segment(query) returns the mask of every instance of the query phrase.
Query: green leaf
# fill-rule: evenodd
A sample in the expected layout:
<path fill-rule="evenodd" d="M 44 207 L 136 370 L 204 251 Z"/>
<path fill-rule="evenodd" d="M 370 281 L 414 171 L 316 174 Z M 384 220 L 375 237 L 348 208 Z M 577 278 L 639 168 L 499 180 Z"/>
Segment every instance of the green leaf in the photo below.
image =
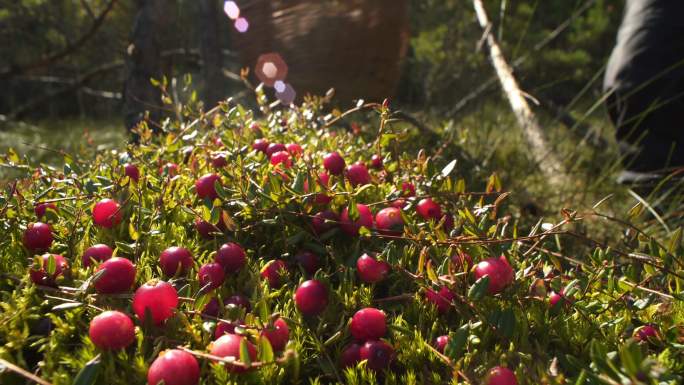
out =
<path fill-rule="evenodd" d="M 482 298 L 486 295 L 488 289 L 489 283 L 489 277 L 485 276 L 477 280 L 470 288 L 468 292 L 468 298 L 472 300 L 478 300 Z"/>
<path fill-rule="evenodd" d="M 75 385 L 90 385 L 95 384 L 97 379 L 100 372 L 101 364 L 100 356 L 99 354 L 88 362 L 79 372 L 75 378 L 72 384 Z"/>
<path fill-rule="evenodd" d="M 259 360 L 265 363 L 274 361 L 274 353 L 271 345 L 269 340 L 263 335 L 259 340 Z"/>
<path fill-rule="evenodd" d="M 49 275 L 53 275 L 56 271 L 56 262 L 55 258 L 53 254 L 50 254 L 48 259 L 46 268 L 47 272 Z"/>
<path fill-rule="evenodd" d="M 497 324 L 497 328 L 501 333 L 501 334 L 510 339 L 513 335 L 516 325 L 516 320 L 514 311 L 510 307 L 501 313 L 498 319 Z"/>
<path fill-rule="evenodd" d="M 247 339 L 243 337 L 240 342 L 240 361 L 244 364 L 248 366 L 251 365 L 251 357 L 250 357 L 247 343 L 248 343 Z"/>
<path fill-rule="evenodd" d="M 83 303 L 77 302 L 66 302 L 68 303 L 63 303 L 52 308 L 52 311 L 58 311 L 72 309 L 80 307 L 84 305 Z"/>
<path fill-rule="evenodd" d="M 469 325 L 464 325 L 458 329 L 450 335 L 448 344 L 445 348 L 444 354 L 448 357 L 453 361 L 457 360 L 464 350 L 466 345 L 469 333 Z"/>
<path fill-rule="evenodd" d="M 441 174 L 445 178 L 450 175 L 453 170 L 454 170 L 458 160 L 454 159 L 442 169 Z"/>

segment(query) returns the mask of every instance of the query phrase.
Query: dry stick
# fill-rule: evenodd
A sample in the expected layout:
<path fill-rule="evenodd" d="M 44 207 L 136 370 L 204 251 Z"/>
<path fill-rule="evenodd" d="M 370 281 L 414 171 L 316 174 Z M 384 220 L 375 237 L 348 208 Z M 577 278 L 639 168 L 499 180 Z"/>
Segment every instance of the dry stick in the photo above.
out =
<path fill-rule="evenodd" d="M 11 363 L 1 358 L 0 359 L 0 367 L 4 366 L 6 368 L 11 371 L 16 373 L 29 380 L 42 385 L 52 385 L 51 383 L 27 371 L 22 368 Z"/>
<path fill-rule="evenodd" d="M 495 38 L 489 29 L 491 24 L 486 13 L 482 0 L 472 0 L 480 26 L 485 30 L 486 41 L 489 48 L 491 60 L 507 98 L 529 145 L 532 156 L 551 185 L 555 187 L 561 187 L 568 180 L 561 162 L 551 150 L 549 143 L 524 97 L 514 76 Z"/>

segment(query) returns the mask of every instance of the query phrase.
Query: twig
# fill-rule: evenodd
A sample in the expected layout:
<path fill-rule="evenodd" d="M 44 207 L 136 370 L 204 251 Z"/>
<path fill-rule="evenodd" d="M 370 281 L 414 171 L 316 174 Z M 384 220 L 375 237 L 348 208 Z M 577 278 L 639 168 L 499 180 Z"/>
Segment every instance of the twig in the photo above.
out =
<path fill-rule="evenodd" d="M 0 366 L 3 366 L 9 370 L 16 373 L 29 380 L 42 385 L 52 385 L 51 383 L 27 371 L 22 368 L 11 363 L 1 358 L 0 359 Z"/>

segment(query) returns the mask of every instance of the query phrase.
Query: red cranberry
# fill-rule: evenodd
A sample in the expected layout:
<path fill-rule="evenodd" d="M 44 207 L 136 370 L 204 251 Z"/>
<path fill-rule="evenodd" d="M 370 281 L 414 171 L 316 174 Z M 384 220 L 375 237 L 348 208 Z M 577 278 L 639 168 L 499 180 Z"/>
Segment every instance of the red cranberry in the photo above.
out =
<path fill-rule="evenodd" d="M 217 252 L 214 261 L 221 265 L 227 274 L 233 274 L 238 272 L 245 266 L 247 261 L 245 252 L 239 244 L 230 242 L 222 245 Z"/>
<path fill-rule="evenodd" d="M 355 342 L 353 342 L 344 348 L 340 356 L 340 367 L 345 368 L 356 366 L 357 363 L 361 361 L 360 355 L 361 345 Z"/>
<path fill-rule="evenodd" d="M 44 254 L 40 257 L 42 265 L 38 270 L 31 268 L 29 271 L 29 275 L 32 282 L 37 285 L 48 286 L 56 286 L 56 279 L 68 268 L 68 264 L 66 260 L 63 256 L 55 254 Z M 52 255 L 55 263 L 55 270 L 53 274 L 48 274 L 48 268 L 49 260 Z"/>
<path fill-rule="evenodd" d="M 262 332 L 262 336 L 268 339 L 271 346 L 274 351 L 277 352 L 283 351 L 289 340 L 289 328 L 286 322 L 282 318 L 278 318 L 274 323 L 272 327 L 268 327 L 264 328 Z"/>
<path fill-rule="evenodd" d="M 465 253 L 456 253 L 451 257 L 451 261 L 454 268 L 458 271 L 469 271 L 473 264 L 473 259 L 469 254 Z"/>
<path fill-rule="evenodd" d="M 233 305 L 244 308 L 249 313 L 251 309 L 251 305 L 248 298 L 243 295 L 239 294 L 235 294 L 226 299 L 224 302 L 225 305 L 233 304 Z"/>
<path fill-rule="evenodd" d="M 178 305 L 179 299 L 176 289 L 168 282 L 156 280 L 151 280 L 138 288 L 133 297 L 132 308 L 139 319 L 144 322 L 146 310 L 150 313 L 152 322 L 156 325 L 161 325 L 164 321 L 173 316 L 174 312 Z"/>
<path fill-rule="evenodd" d="M 498 294 L 514 281 L 514 274 L 513 270 L 503 255 L 499 258 L 492 258 L 486 259 L 477 264 L 475 268 L 475 278 L 478 279 L 487 276 L 489 277 L 488 292 L 491 294 Z"/>
<path fill-rule="evenodd" d="M 448 313 L 452 301 L 455 296 L 447 287 L 443 287 L 437 292 L 431 289 L 427 289 L 426 294 L 426 299 L 431 303 L 437 307 L 438 313 L 443 314 Z"/>
<path fill-rule="evenodd" d="M 323 159 L 323 166 L 330 174 L 335 175 L 341 175 L 343 172 L 346 165 L 345 161 L 339 153 L 335 152 L 331 152 L 326 155 Z"/>
<path fill-rule="evenodd" d="M 262 270 L 260 274 L 262 278 L 267 279 L 270 287 L 274 288 L 278 288 L 282 285 L 287 273 L 287 267 L 284 261 L 277 259 L 267 263 Z"/>
<path fill-rule="evenodd" d="M 402 196 L 407 197 L 411 197 L 415 196 L 416 193 L 416 189 L 414 184 L 409 182 L 402 182 L 401 188 L 402 192 Z"/>
<path fill-rule="evenodd" d="M 423 219 L 428 220 L 433 220 L 437 221 L 441 219 L 442 215 L 441 207 L 430 198 L 425 198 L 420 201 L 417 206 L 417 212 Z"/>
<path fill-rule="evenodd" d="M 50 247 L 53 241 L 51 229 L 49 225 L 41 222 L 36 222 L 28 225 L 23 235 L 23 244 L 30 252 L 38 252 L 47 251 Z"/>
<path fill-rule="evenodd" d="M 296 261 L 302 266 L 304 270 L 307 274 L 312 275 L 318 270 L 319 266 L 319 257 L 312 252 L 308 251 L 301 251 L 295 255 Z"/>
<path fill-rule="evenodd" d="M 218 317 L 220 309 L 219 308 L 219 302 L 217 298 L 216 297 L 212 297 L 203 308 L 201 314 L 204 316 L 214 317 Z"/>
<path fill-rule="evenodd" d="M 442 228 L 447 234 L 450 233 L 454 226 L 454 220 L 453 216 L 449 213 L 445 213 L 440 220 L 441 221 L 443 220 Z"/>
<path fill-rule="evenodd" d="M 286 151 L 279 151 L 274 153 L 273 153 L 270 158 L 270 163 L 275 166 L 277 165 L 281 165 L 282 163 L 282 167 L 286 168 L 290 168 L 292 166 L 292 162 L 289 153 Z"/>
<path fill-rule="evenodd" d="M 350 325 L 350 331 L 353 337 L 359 341 L 374 340 L 382 338 L 386 333 L 386 316 L 383 312 L 375 308 L 365 308 L 356 312 L 352 318 Z"/>
<path fill-rule="evenodd" d="M 162 352 L 149 367 L 147 378 L 148 385 L 156 385 L 162 382 L 166 385 L 198 385 L 200 376 L 200 367 L 195 357 L 191 354 L 182 350 L 174 349 Z"/>
<path fill-rule="evenodd" d="M 258 151 L 265 153 L 269 145 L 269 142 L 265 139 L 257 139 L 252 143 L 252 148 Z"/>
<path fill-rule="evenodd" d="M 549 298 L 549 303 L 550 307 L 554 308 L 558 303 L 565 303 L 566 300 L 563 294 L 563 293 L 562 289 L 560 293 L 556 293 L 555 291 L 550 292 L 548 296 Z"/>
<path fill-rule="evenodd" d="M 240 325 L 237 323 L 228 322 L 220 321 L 216 326 L 216 328 L 214 334 L 214 339 L 216 340 L 220 338 L 222 336 L 226 334 L 234 334 L 235 332 L 235 328 Z"/>
<path fill-rule="evenodd" d="M 220 264 L 216 263 L 208 263 L 201 266 L 198 273 L 198 278 L 200 286 L 204 291 L 212 290 L 219 287 L 224 283 L 225 279 L 225 272 L 223 268 Z"/>
<path fill-rule="evenodd" d="M 352 186 L 356 186 L 368 184 L 372 181 L 366 167 L 363 163 L 355 163 L 347 167 L 346 172 L 346 176 Z"/>
<path fill-rule="evenodd" d="M 216 155 L 212 156 L 211 163 L 214 168 L 219 169 L 227 166 L 229 164 L 228 163 L 224 154 L 214 154 Z"/>
<path fill-rule="evenodd" d="M 319 235 L 324 233 L 330 230 L 335 227 L 338 223 L 339 219 L 335 213 L 329 210 L 325 210 L 314 215 L 312 219 L 312 226 L 315 233 Z"/>
<path fill-rule="evenodd" d="M 100 264 L 97 270 L 98 272 L 103 271 L 99 277 L 95 280 L 94 285 L 97 292 L 101 294 L 112 294 L 123 293 L 129 291 L 135 282 L 136 270 L 132 262 L 125 258 L 113 257 Z"/>
<path fill-rule="evenodd" d="M 109 199 L 103 199 L 96 203 L 92 211 L 94 225 L 105 228 L 111 228 L 119 224 L 122 220 L 121 206 L 115 200 Z"/>
<path fill-rule="evenodd" d="M 318 174 L 318 184 L 326 191 L 330 184 L 330 179 L 329 174 L 324 171 Z M 333 198 L 325 193 L 318 193 L 314 195 L 314 203 L 320 205 L 325 205 L 329 203 Z M 308 180 L 304 180 L 303 189 L 305 193 L 309 192 Z"/>
<path fill-rule="evenodd" d="M 360 280 L 366 283 L 375 283 L 384 280 L 390 271 L 390 265 L 384 261 L 379 261 L 374 257 L 364 253 L 357 261 L 357 270 Z"/>
<path fill-rule="evenodd" d="M 498 366 L 492 368 L 489 370 L 485 380 L 485 385 L 518 385 L 517 380 L 513 371 L 505 367 Z"/>
<path fill-rule="evenodd" d="M 383 159 L 380 155 L 374 154 L 371 159 L 371 167 L 378 170 L 383 168 Z"/>
<path fill-rule="evenodd" d="M 445 349 L 449 342 L 449 336 L 447 335 L 443 335 L 436 338 L 435 343 L 435 347 L 440 353 L 444 353 Z"/>
<path fill-rule="evenodd" d="M 393 207 L 398 209 L 403 210 L 407 203 L 406 199 L 400 198 L 390 202 L 390 207 Z"/>
<path fill-rule="evenodd" d="M 376 227 L 381 233 L 389 235 L 397 235 L 403 233 L 404 221 L 401 214 L 401 209 L 393 207 L 388 207 L 381 210 L 376 214 L 375 219 Z"/>
<path fill-rule="evenodd" d="M 161 166 L 159 170 L 159 174 L 163 176 L 173 177 L 173 176 L 177 175 L 179 171 L 179 167 L 176 163 L 168 162 Z"/>
<path fill-rule="evenodd" d="M 266 154 L 269 158 L 271 158 L 273 154 L 277 153 L 282 151 L 287 152 L 287 150 L 286 146 L 280 143 L 273 143 L 268 145 L 266 151 L 265 150 Z"/>
<path fill-rule="evenodd" d="M 107 260 L 112 257 L 113 251 L 108 245 L 102 244 L 96 244 L 86 249 L 82 257 L 82 262 L 83 266 L 87 268 L 91 265 L 91 261 L 95 261 L 99 263 L 103 262 Z"/>
<path fill-rule="evenodd" d="M 89 337 L 95 346 L 103 350 L 119 350 L 125 348 L 133 343 L 135 339 L 135 328 L 131 319 L 124 313 L 117 311 L 105 311 L 92 319 L 89 326 Z"/>
<path fill-rule="evenodd" d="M 368 206 L 361 204 L 357 204 L 357 208 L 359 215 L 357 220 L 353 221 L 350 219 L 349 212 L 347 206 L 343 211 L 340 218 L 342 230 L 347 234 L 351 236 L 359 235 L 359 229 L 363 226 L 369 229 L 371 229 L 373 225 L 373 216 Z"/>
<path fill-rule="evenodd" d="M 320 314 L 326 307 L 328 303 L 328 291 L 325 285 L 321 282 L 317 280 L 309 280 L 302 283 L 297 289 L 294 297 L 297 308 L 305 315 L 312 316 Z"/>
<path fill-rule="evenodd" d="M 181 247 L 174 247 L 170 247 L 163 251 L 160 256 L 160 265 L 163 273 L 167 276 L 172 277 L 176 275 L 183 275 L 191 268 L 193 261 L 193 257 L 189 250 Z"/>
<path fill-rule="evenodd" d="M 124 166 L 124 170 L 125 176 L 129 177 L 132 181 L 137 182 L 138 182 L 140 177 L 140 173 L 138 168 L 135 164 L 126 163 Z"/>
<path fill-rule="evenodd" d="M 291 143 L 286 146 L 287 151 L 294 157 L 297 158 L 301 156 L 303 152 L 302 148 L 299 144 L 295 143 Z"/>
<path fill-rule="evenodd" d="M 644 325 L 634 330 L 634 338 L 638 341 L 648 341 L 652 339 L 658 339 L 658 331 L 654 326 L 650 325 Z"/>
<path fill-rule="evenodd" d="M 240 344 L 244 337 L 233 334 L 225 334 L 211 344 L 209 350 L 212 355 L 225 358 L 230 357 L 234 357 L 239 363 L 240 355 Z M 257 350 L 251 342 L 246 341 L 249 356 L 251 360 L 255 360 L 257 356 Z M 238 366 L 234 366 L 227 363 L 226 367 L 229 372 L 238 373 L 244 372 L 248 369 Z"/>
<path fill-rule="evenodd" d="M 368 341 L 360 348 L 360 360 L 367 360 L 367 367 L 372 370 L 376 371 L 380 371 L 388 368 L 394 356 L 394 350 L 390 345 L 383 341 Z"/>
<path fill-rule="evenodd" d="M 54 211 L 57 211 L 57 207 L 54 203 L 50 202 L 48 203 L 39 203 L 35 205 L 34 210 L 35 214 L 38 219 L 42 219 L 45 215 L 48 208 Z"/>
<path fill-rule="evenodd" d="M 218 198 L 218 195 L 215 188 L 215 183 L 221 184 L 221 179 L 219 175 L 210 173 L 203 176 L 198 179 L 195 184 L 196 192 L 200 199 L 203 199 L 207 198 L 212 200 Z"/>
<path fill-rule="evenodd" d="M 199 218 L 197 218 L 194 223 L 196 229 L 202 238 L 209 240 L 214 238 L 215 234 L 219 234 L 225 232 L 226 228 L 225 224 L 221 218 L 216 225 L 209 222 Z"/>

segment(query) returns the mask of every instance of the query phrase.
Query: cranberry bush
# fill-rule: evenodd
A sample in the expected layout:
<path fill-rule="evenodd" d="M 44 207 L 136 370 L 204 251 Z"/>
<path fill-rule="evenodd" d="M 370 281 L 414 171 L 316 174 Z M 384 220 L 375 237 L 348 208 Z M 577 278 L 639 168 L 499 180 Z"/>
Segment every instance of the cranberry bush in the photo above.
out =
<path fill-rule="evenodd" d="M 32 165 L 11 152 L 2 162 L 27 174 L 4 188 L 0 206 L 0 383 L 25 384 L 24 376 L 3 363 L 10 363 L 55 384 L 140 384 L 163 380 L 168 384 L 384 383 L 389 384 L 672 384 L 684 382 L 684 306 L 682 302 L 684 275 L 679 231 L 666 243 L 629 228 L 621 244 L 609 245 L 581 233 L 581 220 L 599 213 L 562 210 L 552 227 L 520 223 L 495 174 L 481 182 L 448 158 L 448 145 L 434 152 L 415 149 L 416 134 L 396 121 L 386 105 L 366 105 L 376 116 L 365 131 L 348 132 L 334 115 L 322 116 L 322 99 L 312 98 L 299 107 L 272 107 L 260 93 L 260 114 L 228 102 L 212 113 L 196 116 L 190 106 L 178 111 L 184 121 L 165 121 L 158 135 L 141 126 L 139 145 L 85 159 L 66 153 L 63 169 Z M 466 183 L 483 189 L 468 192 Z"/>

